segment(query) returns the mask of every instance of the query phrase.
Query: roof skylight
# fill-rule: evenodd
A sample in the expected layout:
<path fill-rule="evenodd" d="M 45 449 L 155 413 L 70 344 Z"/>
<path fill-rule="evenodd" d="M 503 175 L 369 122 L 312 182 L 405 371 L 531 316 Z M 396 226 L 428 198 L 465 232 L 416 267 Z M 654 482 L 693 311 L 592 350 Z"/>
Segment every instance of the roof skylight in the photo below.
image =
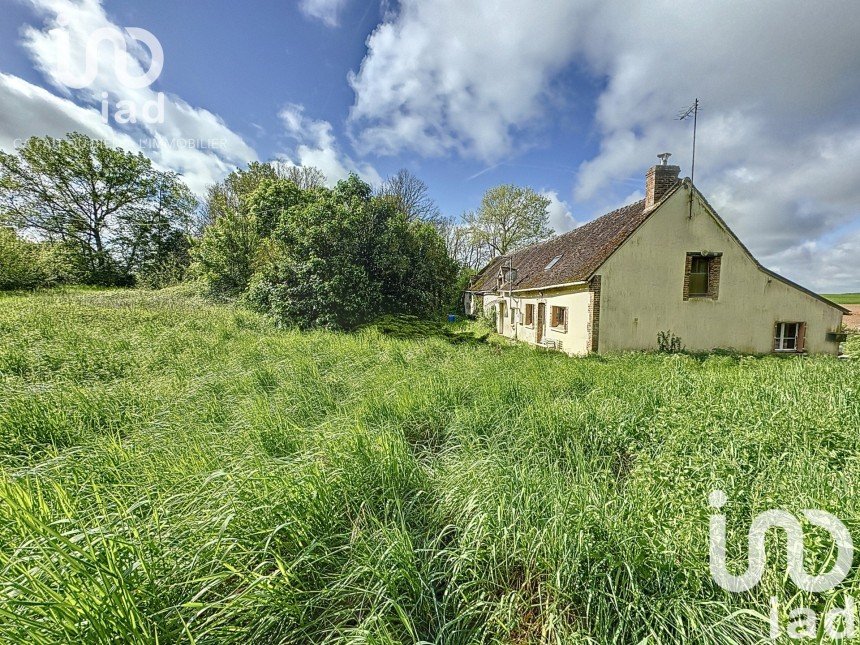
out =
<path fill-rule="evenodd" d="M 553 258 L 545 268 L 546 271 L 548 271 L 554 267 L 557 262 L 561 259 L 562 255 L 558 255 Z"/>

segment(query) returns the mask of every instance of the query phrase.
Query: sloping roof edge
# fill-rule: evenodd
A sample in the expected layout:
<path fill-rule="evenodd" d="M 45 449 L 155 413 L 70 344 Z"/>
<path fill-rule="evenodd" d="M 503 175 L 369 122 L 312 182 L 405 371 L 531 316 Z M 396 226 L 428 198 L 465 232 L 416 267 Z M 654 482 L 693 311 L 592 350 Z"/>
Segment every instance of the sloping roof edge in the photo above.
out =
<path fill-rule="evenodd" d="M 839 310 L 844 314 L 850 314 L 851 311 L 811 290 L 798 284 L 768 268 L 762 265 L 758 260 L 740 240 L 699 190 L 690 182 L 689 178 L 685 178 L 682 183 L 691 186 L 696 195 L 699 197 L 706 208 L 711 215 L 717 222 L 736 242 L 752 261 L 758 269 L 767 275 L 780 281 L 789 286 L 794 288 L 819 301 L 834 308 Z"/>
<path fill-rule="evenodd" d="M 628 233 L 588 276 L 589 280 L 596 275 L 600 269 L 641 227 L 659 208 L 665 202 L 677 191 L 689 181 L 685 178 L 684 180 L 676 182 L 650 209 L 646 209 L 646 213 L 639 223 L 633 228 Z"/>
<path fill-rule="evenodd" d="M 763 266 L 720 216 L 714 208 L 700 191 L 694 186 L 689 178 L 684 178 L 669 189 L 658 202 L 645 212 L 640 221 L 632 228 L 626 234 L 602 260 L 588 276 L 588 280 L 598 273 L 603 265 L 618 251 L 661 206 L 677 192 L 683 188 L 690 188 L 701 201 L 708 212 L 722 229 L 734 240 L 760 271 L 843 313 L 850 314 L 850 310 L 825 298 L 819 294 L 798 284 Z M 505 256 L 499 256 L 490 261 L 475 277 L 475 284 L 479 284 L 488 271 L 499 267 Z M 537 288 L 521 289 L 513 291 L 531 291 Z M 472 291 L 472 293 L 490 293 L 491 291 Z M 622 209 L 617 209 L 607 214 L 608 216 Z M 540 246 L 547 242 L 543 242 L 530 246 Z M 524 251 L 531 247 L 527 247 L 516 253 Z"/>

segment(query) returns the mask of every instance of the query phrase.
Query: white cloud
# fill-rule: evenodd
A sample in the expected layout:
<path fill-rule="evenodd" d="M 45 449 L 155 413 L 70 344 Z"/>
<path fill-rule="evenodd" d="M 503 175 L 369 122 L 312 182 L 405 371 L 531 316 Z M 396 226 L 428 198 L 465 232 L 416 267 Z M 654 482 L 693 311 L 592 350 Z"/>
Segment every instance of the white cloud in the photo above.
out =
<path fill-rule="evenodd" d="M 598 209 L 640 187 L 646 167 L 657 162 L 655 155 L 668 149 L 687 175 L 690 171 L 690 124 L 674 120 L 675 113 L 698 96 L 702 98 L 695 181 L 763 263 L 777 265 L 792 278 L 812 274 L 804 268 L 803 249 L 815 248 L 806 266 L 836 250 L 831 233 L 860 220 L 860 185 L 855 176 L 860 163 L 860 49 L 856 45 L 856 27 L 860 22 L 860 3 L 846 3 L 824 10 L 818 4 L 791 0 L 783 4 L 655 1 L 644 3 L 596 0 L 546 0 L 540 3 L 501 0 L 491 3 L 461 3 L 454 0 L 403 0 L 399 13 L 380 25 L 367 41 L 368 51 L 358 72 L 349 77 L 356 95 L 350 118 L 354 139 L 361 150 L 390 154 L 412 150 L 424 155 L 458 154 L 491 163 L 516 152 L 549 119 L 568 107 L 557 90 L 558 82 L 581 75 L 601 86 L 594 110 L 593 132 L 599 137 L 599 152 L 580 166 L 574 187 L 575 200 Z M 860 271 L 845 288 L 857 288 Z"/>
<path fill-rule="evenodd" d="M 297 143 L 292 154 L 285 155 L 285 160 L 296 165 L 317 167 L 326 175 L 328 185 L 332 185 L 338 181 L 347 178 L 352 171 L 373 185 L 381 184 L 381 178 L 377 171 L 369 164 L 357 163 L 340 149 L 335 138 L 332 125 L 327 121 L 313 119 L 305 115 L 303 106 L 295 104 L 287 104 L 279 114 L 287 135 Z"/>
<path fill-rule="evenodd" d="M 91 137 L 111 141 L 120 147 L 137 150 L 137 142 L 127 135 L 116 132 L 102 121 L 100 114 L 97 110 L 78 106 L 70 100 L 55 96 L 46 90 L 12 75 L 0 73 L 0 113 L 4 114 L 0 122 L 0 148 L 10 151 L 30 136 L 45 136 L 62 137 L 70 131 L 78 131 Z"/>
<path fill-rule="evenodd" d="M 790 274 L 800 283 L 821 293 L 836 293 L 856 290 L 858 284 L 858 257 L 860 257 L 860 229 L 839 237 L 834 244 L 824 244 L 818 241 L 813 241 L 801 243 L 771 257 L 769 267 L 783 274 Z"/>
<path fill-rule="evenodd" d="M 88 39 L 99 30 L 118 28 L 108 18 L 98 0 L 30 0 L 30 4 L 47 19 L 48 27 L 41 29 L 25 27 L 23 43 L 35 66 L 62 96 L 58 96 L 14 76 L 3 75 L 0 84 L 0 103 L 15 109 L 5 110 L 0 133 L 0 144 L 7 148 L 13 140 L 47 134 L 58 136 L 76 130 L 104 139 L 130 150 L 143 150 L 159 167 L 179 172 L 191 189 L 201 195 L 206 185 L 219 180 L 230 170 L 257 158 L 255 151 L 217 116 L 206 109 L 192 107 L 179 97 L 167 94 L 163 95 L 163 122 L 149 123 L 139 120 L 135 123 L 119 124 L 116 118 L 118 101 L 129 101 L 138 108 L 146 105 L 157 106 L 160 97 L 153 87 L 129 88 L 120 83 L 115 65 L 120 65 L 131 77 L 143 75 L 148 67 L 149 53 L 128 37 L 125 51 L 104 41 L 97 49 L 98 72 L 90 86 L 77 90 L 69 89 L 61 81 L 59 62 L 61 56 L 66 56 L 70 71 L 79 74 L 84 71 Z M 108 101 L 109 120 L 105 124 L 101 112 L 104 98 Z M 61 39 L 66 34 L 70 45 L 65 52 Z"/>
<path fill-rule="evenodd" d="M 299 0 L 299 7 L 302 12 L 309 17 L 319 20 L 329 27 L 336 27 L 339 22 L 339 15 L 346 4 L 347 0 Z"/>
<path fill-rule="evenodd" d="M 576 48 L 568 27 L 576 24 L 579 10 L 573 3 L 558 0 L 533 3 L 508 0 L 493 3 L 452 0 L 402 0 L 399 14 L 380 25 L 368 39 L 368 52 L 358 73 L 349 76 L 356 95 L 350 118 L 356 130 L 356 142 L 361 149 L 390 154 L 409 148 L 425 155 L 441 155 L 452 151 L 491 162 L 511 150 L 515 132 L 537 120 L 543 113 L 542 104 L 549 94 L 548 81 L 568 62 Z"/>
<path fill-rule="evenodd" d="M 563 233 L 569 231 L 579 225 L 572 215 L 570 206 L 567 202 L 561 199 L 556 191 L 550 190 L 546 190 L 539 193 L 551 201 L 548 207 L 550 226 L 558 233 Z"/>

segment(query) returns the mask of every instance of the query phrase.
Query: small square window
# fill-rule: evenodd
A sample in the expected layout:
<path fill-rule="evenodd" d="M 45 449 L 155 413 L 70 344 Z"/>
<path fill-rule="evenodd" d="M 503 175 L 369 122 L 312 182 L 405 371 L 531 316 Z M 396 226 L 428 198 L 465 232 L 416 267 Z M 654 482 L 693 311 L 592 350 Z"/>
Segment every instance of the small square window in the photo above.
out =
<path fill-rule="evenodd" d="M 779 322 L 775 324 L 774 337 L 774 351 L 781 352 L 802 352 L 804 349 L 805 335 L 805 323 L 795 322 Z"/>

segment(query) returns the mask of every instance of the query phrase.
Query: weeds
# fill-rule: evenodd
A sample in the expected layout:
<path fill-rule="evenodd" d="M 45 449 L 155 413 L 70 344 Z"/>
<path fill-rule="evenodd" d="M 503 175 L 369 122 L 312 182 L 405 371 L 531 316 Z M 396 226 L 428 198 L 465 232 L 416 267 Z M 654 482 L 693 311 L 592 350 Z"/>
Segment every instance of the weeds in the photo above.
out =
<path fill-rule="evenodd" d="M 236 308 L 206 305 L 177 292 L 66 292 L 4 298 L 0 319 L 0 638 L 1 642 L 398 643 L 756 642 L 765 636 L 770 595 L 786 607 L 815 603 L 784 581 L 784 560 L 773 556 L 760 588 L 740 596 L 716 588 L 708 573 L 708 492 L 717 487 L 728 492 L 733 567 L 747 556 L 742 537 L 755 514 L 769 508 L 830 510 L 860 536 L 856 482 L 860 474 L 860 363 L 823 357 L 789 360 L 750 357 L 637 354 L 576 359 L 513 345 L 504 351 L 480 341 L 454 345 L 436 324 L 388 322 L 353 335 L 275 330 L 264 319 Z M 825 563 L 831 546 L 808 532 L 810 566 Z M 845 593 L 860 594 L 856 570 L 843 584 Z"/>

